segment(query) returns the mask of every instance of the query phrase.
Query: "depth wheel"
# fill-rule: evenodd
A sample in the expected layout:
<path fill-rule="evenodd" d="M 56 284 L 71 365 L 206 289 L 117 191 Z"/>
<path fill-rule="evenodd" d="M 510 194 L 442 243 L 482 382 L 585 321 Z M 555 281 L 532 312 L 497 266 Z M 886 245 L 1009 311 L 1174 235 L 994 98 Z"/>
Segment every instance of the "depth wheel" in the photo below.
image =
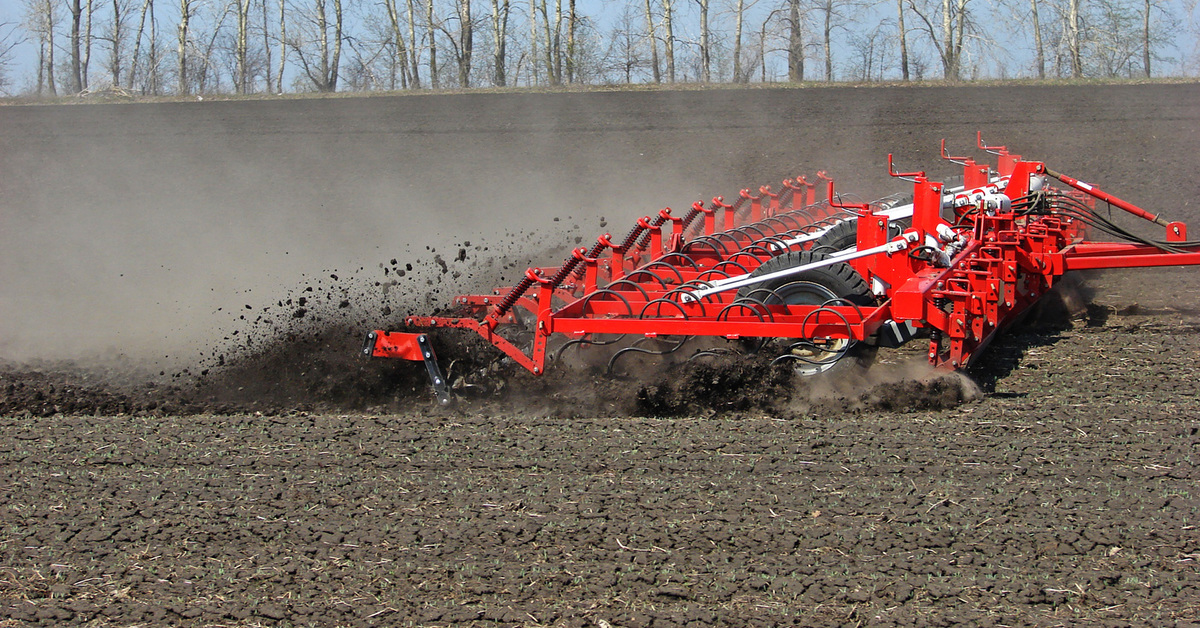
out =
<path fill-rule="evenodd" d="M 813 306 L 854 304 L 860 307 L 875 307 L 875 301 L 866 282 L 849 264 L 842 262 L 805 271 L 797 274 L 740 288 L 737 297 L 757 300 L 767 305 L 809 305 Z M 874 360 L 877 348 L 866 343 L 844 338 L 813 338 L 809 339 L 782 339 L 783 351 L 779 359 L 792 362 L 795 372 L 802 377 L 867 368 Z M 825 259 L 828 255 L 806 251 L 793 251 L 769 260 L 751 273 L 750 277 L 761 276 Z"/>
<path fill-rule="evenodd" d="M 810 250 L 822 254 L 833 254 L 850 249 L 856 248 L 858 235 L 858 226 L 857 219 L 852 218 L 833 225 L 829 230 L 814 241 Z M 911 225 L 911 219 L 905 219 L 901 221 L 892 222 L 889 226 L 889 239 L 894 238 L 902 233 L 904 229 Z"/>

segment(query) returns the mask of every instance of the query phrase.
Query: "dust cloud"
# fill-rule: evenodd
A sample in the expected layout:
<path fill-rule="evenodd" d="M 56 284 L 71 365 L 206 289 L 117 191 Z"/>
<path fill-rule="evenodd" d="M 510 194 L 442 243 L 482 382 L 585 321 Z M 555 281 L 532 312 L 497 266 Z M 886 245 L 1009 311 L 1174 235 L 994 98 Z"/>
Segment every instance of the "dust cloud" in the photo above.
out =
<path fill-rule="evenodd" d="M 839 179 L 839 190 L 873 198 L 907 188 L 886 176 L 886 154 L 895 152 L 899 168 L 929 168 L 931 176 L 949 176 L 956 167 L 937 161 L 937 139 L 947 137 L 953 152 L 969 152 L 976 132 L 1089 179 L 1119 178 L 1115 192 L 1182 219 L 1195 212 L 1194 189 L 1162 182 L 1192 180 L 1185 160 L 1171 159 L 1195 144 L 1195 130 L 1174 128 L 1197 109 L 1194 86 L 1104 87 L 1105 99 L 1089 88 L 788 89 L 537 94 L 490 94 L 283 101 L 0 107 L 0 360 L 131 359 L 164 370 L 194 367 L 216 358 L 232 333 L 265 316 L 281 322 L 294 312 L 298 292 L 318 281 L 330 295 L 357 294 L 348 308 L 334 298 L 324 320 L 372 328 L 409 313 L 427 313 L 461 290 L 482 290 L 514 279 L 529 261 L 552 264 L 579 236 L 585 244 L 604 230 L 621 232 L 637 218 L 668 205 L 682 211 L 693 201 L 823 169 Z M 1097 124 L 1075 124 L 1070 116 L 1081 99 L 1095 103 Z M 468 259 L 445 270 L 435 260 L 452 260 L 462 248 Z M 1132 152 L 1143 161 L 1115 164 L 1113 156 Z"/>

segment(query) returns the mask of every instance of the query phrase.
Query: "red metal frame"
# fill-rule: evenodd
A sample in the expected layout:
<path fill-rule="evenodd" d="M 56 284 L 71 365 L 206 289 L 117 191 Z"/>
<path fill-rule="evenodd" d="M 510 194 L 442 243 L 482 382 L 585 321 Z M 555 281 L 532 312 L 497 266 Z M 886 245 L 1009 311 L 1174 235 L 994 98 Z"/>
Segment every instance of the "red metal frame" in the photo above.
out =
<path fill-rule="evenodd" d="M 868 342 L 887 321 L 905 322 L 927 330 L 930 341 L 929 361 L 940 368 L 967 367 L 999 332 L 1052 288 L 1063 273 L 1073 270 L 1200 264 L 1200 247 L 1186 243 L 1186 224 L 1172 223 L 1092 186 L 1010 153 L 1004 146 L 985 146 L 979 136 L 978 147 L 997 156 L 996 170 L 967 157 L 950 157 L 942 144 L 942 157 L 963 165 L 965 186 L 961 193 L 947 194 L 942 183 L 929 180 L 924 172 L 896 172 L 888 155 L 889 174 L 913 181 L 912 225 L 895 238 L 878 205 L 837 203 L 833 180 L 820 171 L 814 184 L 802 176 L 784 181 L 778 193 L 765 185 L 755 194 L 744 188 L 731 205 L 718 196 L 705 203 L 698 200 L 682 218 L 667 209 L 640 219 L 620 243 L 604 233 L 590 249 L 578 249 L 558 268 L 530 268 L 518 285 L 486 295 L 459 296 L 455 302 L 465 310 L 462 317 L 409 317 L 405 322 L 410 329 L 453 328 L 473 330 L 529 371 L 541 375 L 546 365 L 548 341 L 555 333 L 575 338 L 612 334 L 658 337 L 707 336 L 725 338 L 845 338 Z M 846 261 L 872 286 L 879 286 L 879 304 L 871 309 L 836 302 L 821 306 L 777 305 L 738 298 L 736 290 L 709 293 L 712 283 L 744 277 L 777 254 L 812 247 L 813 234 L 844 220 L 857 220 L 857 251 L 889 248 Z M 1011 206 L 1050 193 L 1069 199 L 1076 207 L 1093 208 L 1097 199 L 1167 228 L 1167 241 L 1179 244 L 1173 247 L 1086 241 L 1085 222 L 1068 213 L 1015 211 Z M 371 356 L 411 358 L 404 332 L 376 332 Z M 532 320 L 533 342 L 527 351 L 502 335 L 504 329 Z M 1067 192 L 1047 186 L 1047 176 L 1069 185 Z M 824 201 L 815 201 L 818 184 L 825 183 Z M 529 316 L 514 316 L 514 307 L 526 311 Z"/>

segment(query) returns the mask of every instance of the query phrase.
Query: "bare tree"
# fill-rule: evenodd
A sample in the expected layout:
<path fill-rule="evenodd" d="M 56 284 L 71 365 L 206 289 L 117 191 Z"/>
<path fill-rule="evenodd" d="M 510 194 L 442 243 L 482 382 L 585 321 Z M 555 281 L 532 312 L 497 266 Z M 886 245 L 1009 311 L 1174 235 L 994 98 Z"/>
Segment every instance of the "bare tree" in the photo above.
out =
<path fill-rule="evenodd" d="M 673 83 L 676 81 L 676 71 L 674 41 L 675 43 L 672 10 L 672 0 L 661 0 L 663 9 L 664 43 L 664 50 L 668 82 Z"/>
<path fill-rule="evenodd" d="M 506 54 L 508 23 L 510 15 L 510 0 L 492 0 L 491 4 L 492 10 L 493 52 L 493 83 L 498 86 L 505 86 L 507 82 L 506 69 Z"/>
<path fill-rule="evenodd" d="M 849 40 L 849 48 L 857 54 L 852 65 L 852 70 L 857 80 L 869 82 L 875 80 L 881 80 L 886 67 L 886 59 L 889 55 L 891 45 L 890 22 L 881 22 L 878 26 L 868 31 L 858 31 L 851 34 Z"/>
<path fill-rule="evenodd" d="M 746 11 L 752 8 L 758 1 L 753 0 L 747 4 L 746 0 L 737 0 L 734 10 L 735 22 L 734 47 L 732 52 L 733 62 L 733 82 L 740 83 L 748 82 L 749 73 L 743 69 L 743 36 Z"/>
<path fill-rule="evenodd" d="M 538 10 L 537 0 L 529 0 L 529 12 L 528 17 L 530 30 L 529 37 L 529 43 L 530 47 L 529 56 L 530 80 L 532 85 L 540 84 L 539 53 L 538 49 L 539 39 L 539 31 L 537 18 Z"/>
<path fill-rule="evenodd" d="M 419 56 L 418 45 L 416 37 L 416 20 L 414 4 L 414 0 L 406 0 L 409 44 L 408 47 L 410 57 L 409 62 L 409 74 L 412 88 L 420 88 L 421 84 L 419 65 L 420 61 Z"/>
<path fill-rule="evenodd" d="M 639 31 L 634 25 L 637 18 L 630 6 L 625 5 L 612 30 L 607 53 L 610 67 L 619 73 L 624 83 L 632 83 L 634 74 L 647 64 L 643 56 L 645 52 L 645 43 L 652 40 L 643 37 Z"/>
<path fill-rule="evenodd" d="M 319 92 L 333 92 L 337 91 L 344 34 L 344 18 L 342 0 L 313 0 L 309 11 L 305 11 L 305 28 L 288 39 L 288 43 L 305 75 Z"/>
<path fill-rule="evenodd" d="M 910 80 L 909 67 L 909 58 L 907 42 L 907 33 L 904 20 L 904 0 L 897 0 L 898 18 L 898 34 L 900 61 L 902 80 L 906 82 Z"/>
<path fill-rule="evenodd" d="M 470 72 L 472 63 L 474 26 L 472 19 L 470 0 L 456 0 L 456 18 L 458 29 L 457 33 L 449 31 L 446 27 L 444 22 L 439 24 L 439 28 L 445 34 L 456 62 L 459 87 L 465 88 L 470 87 Z"/>
<path fill-rule="evenodd" d="M 145 61 L 146 70 L 141 92 L 149 94 L 160 94 L 163 88 L 163 77 L 161 71 L 161 65 L 164 61 L 157 28 L 157 21 L 154 14 L 155 10 L 155 3 L 151 0 L 148 3 L 149 13 L 148 17 L 150 30 L 149 35 L 149 49 Z"/>
<path fill-rule="evenodd" d="M 552 27 L 548 12 L 547 0 L 541 0 L 540 9 L 542 18 L 543 36 L 542 45 L 548 81 L 551 85 L 561 85 L 561 57 L 558 48 L 558 40 L 557 33 L 560 32 L 559 22 L 562 14 L 558 15 Z"/>
<path fill-rule="evenodd" d="M 288 59 L 288 31 L 287 12 L 284 8 L 284 0 L 280 0 L 280 69 L 275 74 L 275 91 L 279 94 L 283 94 L 283 72 L 287 71 Z"/>
<path fill-rule="evenodd" d="M 82 38 L 81 73 L 81 85 L 83 90 L 87 90 L 90 85 L 90 75 L 89 71 L 90 67 L 93 44 L 93 24 L 96 7 L 96 0 L 87 0 L 84 9 L 85 17 Z"/>
<path fill-rule="evenodd" d="M 577 44 L 578 16 L 576 10 L 576 0 L 569 0 L 569 5 L 567 23 L 568 36 L 565 57 L 566 79 L 567 83 L 572 83 L 576 82 L 577 58 Z"/>
<path fill-rule="evenodd" d="M 133 88 L 137 77 L 137 70 L 141 57 L 141 48 L 147 16 L 151 9 L 153 0 L 143 0 L 142 6 L 139 16 L 139 23 L 134 40 L 134 49 L 130 61 L 127 83 L 128 87 Z"/>
<path fill-rule="evenodd" d="M 178 93 L 185 95 L 189 93 L 187 56 L 189 45 L 189 29 L 190 21 L 194 13 L 195 0 L 180 0 L 180 20 L 178 26 Z"/>
<path fill-rule="evenodd" d="M 1091 74 L 1110 77 L 1128 77 L 1145 72 L 1145 58 L 1146 42 L 1144 38 L 1144 17 L 1138 6 L 1132 2 L 1121 2 L 1116 0 L 1094 2 L 1086 21 L 1088 26 L 1082 38 L 1085 45 L 1081 51 L 1084 74 Z"/>
<path fill-rule="evenodd" d="M 833 57 L 832 34 L 835 29 L 844 28 L 844 23 L 850 18 L 846 14 L 848 10 L 862 6 L 858 0 L 816 0 L 814 8 L 822 13 L 822 45 L 824 60 L 824 80 L 830 83 L 833 79 Z"/>
<path fill-rule="evenodd" d="M 83 16 L 83 6 L 81 0 L 67 0 L 67 8 L 70 18 L 70 32 L 69 47 L 70 61 L 69 88 L 72 93 L 79 93 L 83 91 L 82 66 L 82 40 L 81 32 Z"/>
<path fill-rule="evenodd" d="M 1035 53 L 1035 64 L 1037 76 L 1040 80 L 1045 78 L 1045 58 L 1044 45 L 1042 37 L 1042 31 L 1039 13 L 1039 5 L 1038 0 L 1030 0 L 1030 14 L 1031 22 L 1030 26 L 1033 32 Z"/>
<path fill-rule="evenodd" d="M 923 29 L 938 53 L 943 67 L 943 77 L 947 80 L 960 80 L 963 49 L 966 39 L 966 32 L 970 26 L 967 7 L 968 0 L 939 0 L 941 2 L 918 5 L 918 0 L 909 0 L 910 9 L 921 19 Z"/>
<path fill-rule="evenodd" d="M 22 24 L 25 30 L 36 37 L 38 45 L 38 66 L 36 74 L 36 94 L 41 97 L 45 88 L 51 96 L 57 94 L 54 72 L 54 55 L 55 47 L 54 36 L 60 17 L 57 4 L 51 0 L 25 0 L 25 8 Z"/>
<path fill-rule="evenodd" d="M 261 29 L 263 52 L 263 61 L 264 83 L 265 81 L 264 91 L 271 92 L 273 74 L 272 74 L 273 62 L 270 41 L 271 32 L 269 25 L 269 17 L 268 0 L 259 0 L 259 5 L 261 21 Z"/>
<path fill-rule="evenodd" d="M 107 68 L 111 77 L 112 87 L 119 87 L 121 83 L 122 68 L 124 51 L 123 46 L 125 42 L 127 26 L 126 22 L 129 17 L 130 7 L 130 0 L 112 0 L 111 20 L 109 24 L 107 34 L 103 39 L 109 42 L 109 52 Z"/>
<path fill-rule="evenodd" d="M 700 78 L 701 82 L 707 83 L 711 81 L 711 65 L 709 35 L 709 26 L 708 22 L 709 14 L 709 0 L 695 0 L 699 8 L 700 16 L 699 52 L 700 54 Z"/>
<path fill-rule="evenodd" d="M 399 61 L 392 64 L 393 68 L 392 76 L 395 77 L 398 65 L 401 87 L 407 88 L 410 82 L 408 56 L 407 48 L 401 23 L 400 13 L 396 0 L 383 0 L 388 19 L 390 40 L 393 47 L 393 58 Z"/>
<path fill-rule="evenodd" d="M 7 91 L 10 81 L 8 73 L 9 67 L 12 62 L 12 52 L 16 47 L 24 42 L 24 38 L 18 35 L 20 27 L 18 24 L 10 22 L 0 23 L 0 91 Z"/>
<path fill-rule="evenodd" d="M 434 18 L 434 0 L 426 0 L 426 23 L 428 38 L 429 66 L 428 65 L 431 87 L 438 90 L 439 86 L 437 60 L 436 55 L 437 51 L 436 40 L 436 36 L 437 24 Z"/>
<path fill-rule="evenodd" d="M 553 65 L 554 85 L 560 85 L 563 81 L 563 54 L 561 42 L 562 38 L 562 0 L 555 0 L 555 10 L 553 36 L 552 42 L 553 52 Z"/>
<path fill-rule="evenodd" d="M 651 62 L 653 81 L 657 84 L 662 82 L 662 78 L 658 53 L 657 37 L 656 32 L 656 24 L 652 10 L 652 0 L 645 0 L 645 12 L 649 44 L 651 49 Z"/>
<path fill-rule="evenodd" d="M 1080 4 L 1081 0 L 1067 0 L 1068 7 L 1067 14 L 1067 21 L 1065 33 L 1066 42 L 1068 49 L 1072 77 L 1079 78 L 1083 76 L 1081 23 Z"/>
<path fill-rule="evenodd" d="M 803 26 L 800 8 L 800 0 L 788 0 L 788 27 L 789 31 L 788 44 L 788 80 L 794 82 L 800 82 L 804 80 L 804 50 L 802 32 Z"/>
<path fill-rule="evenodd" d="M 235 34 L 235 68 L 234 85 L 235 93 L 242 94 L 250 92 L 249 51 L 249 16 L 252 0 L 233 0 L 236 13 Z"/>
<path fill-rule="evenodd" d="M 1144 4 L 1143 19 L 1143 54 L 1144 52 L 1143 62 L 1145 77 L 1149 78 L 1151 75 L 1151 31 L 1150 27 L 1151 19 L 1150 15 L 1152 4 L 1151 0 L 1145 0 Z"/>

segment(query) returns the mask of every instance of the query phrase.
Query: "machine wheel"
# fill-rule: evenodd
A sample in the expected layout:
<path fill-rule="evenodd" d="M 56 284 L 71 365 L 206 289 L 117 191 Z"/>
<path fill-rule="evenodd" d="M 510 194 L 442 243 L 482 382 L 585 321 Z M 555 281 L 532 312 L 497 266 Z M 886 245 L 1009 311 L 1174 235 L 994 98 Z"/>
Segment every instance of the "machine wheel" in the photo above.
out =
<path fill-rule="evenodd" d="M 838 223 L 820 237 L 813 242 L 811 250 L 825 254 L 831 254 L 855 248 L 857 243 L 858 225 L 856 219 L 851 218 Z M 894 238 L 902 233 L 903 229 L 911 224 L 910 218 L 901 221 L 893 222 L 889 228 L 889 238 Z"/>
<path fill-rule="evenodd" d="M 806 271 L 798 274 L 740 288 L 737 297 L 759 300 L 768 305 L 843 305 L 850 303 L 864 308 L 875 306 L 875 300 L 866 282 L 849 264 L 843 262 Z M 847 339 L 816 338 L 785 341 L 781 358 L 792 361 L 797 375 L 808 376 L 870 366 L 878 349 L 863 342 Z M 751 273 L 751 278 L 826 259 L 826 254 L 807 251 L 793 251 L 769 260 Z"/>
<path fill-rule="evenodd" d="M 857 220 L 852 218 L 838 223 L 813 242 L 811 250 L 824 254 L 831 254 L 855 247 L 857 242 Z"/>

